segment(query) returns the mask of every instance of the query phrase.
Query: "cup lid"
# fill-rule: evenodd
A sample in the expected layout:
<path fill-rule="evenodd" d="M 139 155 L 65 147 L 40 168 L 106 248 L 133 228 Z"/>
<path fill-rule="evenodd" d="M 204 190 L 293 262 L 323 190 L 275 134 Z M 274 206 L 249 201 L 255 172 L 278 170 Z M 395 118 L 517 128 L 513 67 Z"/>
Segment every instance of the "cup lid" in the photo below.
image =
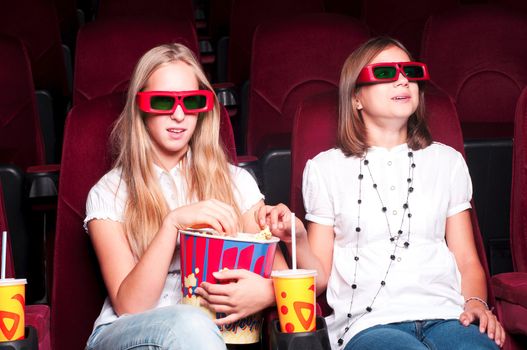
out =
<path fill-rule="evenodd" d="M 271 276 L 271 277 L 280 278 L 302 278 L 306 277 L 317 276 L 317 272 L 316 270 L 304 269 L 300 269 L 292 270 L 294 269 L 289 269 L 287 270 L 278 270 L 272 271 Z"/>
<path fill-rule="evenodd" d="M 0 286 L 10 286 L 24 284 L 24 285 L 27 284 L 27 280 L 25 279 L 5 278 L 7 279 L 0 279 Z"/>

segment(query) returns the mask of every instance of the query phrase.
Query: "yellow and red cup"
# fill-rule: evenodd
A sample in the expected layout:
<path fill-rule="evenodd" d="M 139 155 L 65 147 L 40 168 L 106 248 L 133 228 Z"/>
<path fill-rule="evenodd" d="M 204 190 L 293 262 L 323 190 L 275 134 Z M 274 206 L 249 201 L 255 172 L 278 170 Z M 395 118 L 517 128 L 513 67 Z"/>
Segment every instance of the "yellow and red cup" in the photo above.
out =
<path fill-rule="evenodd" d="M 27 282 L 26 279 L 0 279 L 0 342 L 20 340 L 24 339 L 25 329 L 25 286 Z"/>
<path fill-rule="evenodd" d="M 276 249 L 279 238 L 273 237 L 268 240 L 256 239 L 254 234 L 240 233 L 235 237 L 212 235 L 207 233 L 207 229 L 190 231 L 180 230 L 180 242 L 181 246 L 180 253 L 183 299 L 183 303 L 200 306 L 198 296 L 193 292 L 202 282 L 219 283 L 211 273 L 227 269 L 245 269 L 261 275 L 266 278 L 270 277 Z M 247 344 L 259 342 L 262 320 L 261 314 L 254 314 L 239 320 L 231 324 L 221 326 L 220 330 L 226 343 L 231 344 Z M 225 317 L 225 314 L 213 313 L 207 309 L 203 308 L 213 319 Z"/>
<path fill-rule="evenodd" d="M 312 332 L 316 330 L 316 285 L 315 280 L 316 274 L 316 270 L 309 270 L 298 269 L 292 270 L 273 271 L 271 275 L 273 282 L 280 325 L 281 331 L 285 333 Z"/>

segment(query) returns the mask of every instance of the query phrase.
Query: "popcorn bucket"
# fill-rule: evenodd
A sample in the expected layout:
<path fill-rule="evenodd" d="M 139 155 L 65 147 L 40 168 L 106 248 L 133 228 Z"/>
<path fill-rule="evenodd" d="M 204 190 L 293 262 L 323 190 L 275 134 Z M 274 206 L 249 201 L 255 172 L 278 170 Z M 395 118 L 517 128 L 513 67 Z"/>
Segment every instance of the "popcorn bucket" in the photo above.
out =
<path fill-rule="evenodd" d="M 180 230 L 181 273 L 182 283 L 183 303 L 199 306 L 198 296 L 194 294 L 195 288 L 203 282 L 218 283 L 211 273 L 225 269 L 245 269 L 261 275 L 266 278 L 270 277 L 276 249 L 279 239 L 275 237 L 268 239 L 257 239 L 255 234 L 240 233 L 235 237 L 211 235 L 207 229 L 201 230 Z M 231 344 L 246 344 L 259 342 L 262 323 L 262 317 L 259 313 L 239 320 L 231 324 L 221 326 L 220 330 L 226 343 Z M 202 307 L 213 319 L 223 317 L 226 315 L 214 313 Z"/>

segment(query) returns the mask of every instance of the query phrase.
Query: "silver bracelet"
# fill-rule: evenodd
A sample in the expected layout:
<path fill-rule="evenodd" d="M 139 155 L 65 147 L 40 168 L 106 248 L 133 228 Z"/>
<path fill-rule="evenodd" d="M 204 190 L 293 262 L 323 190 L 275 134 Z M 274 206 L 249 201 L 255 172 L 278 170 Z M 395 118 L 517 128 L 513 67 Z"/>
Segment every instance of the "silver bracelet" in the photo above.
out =
<path fill-rule="evenodd" d="M 478 297 L 472 296 L 474 297 L 470 297 L 466 299 L 465 300 L 465 306 L 469 301 L 474 300 L 478 301 L 484 305 L 486 310 L 490 310 L 489 306 L 488 306 L 487 302 L 482 299 Z"/>

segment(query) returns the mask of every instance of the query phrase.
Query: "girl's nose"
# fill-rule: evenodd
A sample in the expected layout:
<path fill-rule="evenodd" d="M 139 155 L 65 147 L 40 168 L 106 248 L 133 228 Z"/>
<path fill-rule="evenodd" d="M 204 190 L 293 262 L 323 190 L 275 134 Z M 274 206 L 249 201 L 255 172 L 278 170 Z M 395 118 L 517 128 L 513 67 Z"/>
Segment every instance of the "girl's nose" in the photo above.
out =
<path fill-rule="evenodd" d="M 398 79 L 395 81 L 395 85 L 403 85 L 405 86 L 409 84 L 409 81 L 402 71 L 403 70 L 399 71 Z"/>
<path fill-rule="evenodd" d="M 183 110 L 180 105 L 178 105 L 175 110 L 173 114 L 172 112 L 171 118 L 179 122 L 183 121 L 185 118 L 185 114 Z"/>

